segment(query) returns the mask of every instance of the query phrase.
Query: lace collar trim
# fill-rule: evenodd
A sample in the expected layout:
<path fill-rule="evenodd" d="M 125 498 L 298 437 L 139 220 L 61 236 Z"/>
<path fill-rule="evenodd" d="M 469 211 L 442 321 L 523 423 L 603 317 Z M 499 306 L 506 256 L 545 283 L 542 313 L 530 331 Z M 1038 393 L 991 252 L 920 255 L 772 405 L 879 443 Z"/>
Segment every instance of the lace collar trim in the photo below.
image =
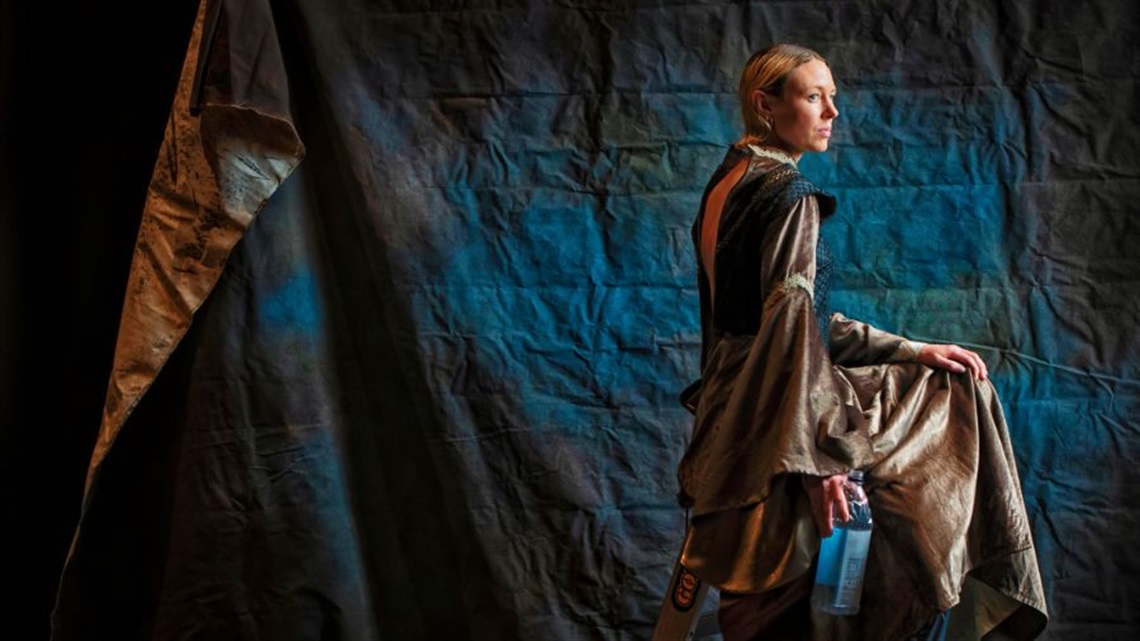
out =
<path fill-rule="evenodd" d="M 768 147 L 764 147 L 754 144 L 749 144 L 748 147 L 754 154 L 788 164 L 798 168 L 796 160 L 792 157 L 784 152 Z"/>

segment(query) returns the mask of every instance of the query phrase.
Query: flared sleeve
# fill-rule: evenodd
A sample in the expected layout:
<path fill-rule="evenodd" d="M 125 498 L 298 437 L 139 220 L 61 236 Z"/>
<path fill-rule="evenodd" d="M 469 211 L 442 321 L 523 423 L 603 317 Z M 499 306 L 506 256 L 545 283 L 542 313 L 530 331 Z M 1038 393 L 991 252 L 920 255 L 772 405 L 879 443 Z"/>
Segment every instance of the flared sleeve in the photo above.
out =
<path fill-rule="evenodd" d="M 839 312 L 831 314 L 828 325 L 830 336 L 829 344 L 831 361 L 836 365 L 852 367 L 885 363 L 913 361 L 923 344 L 875 327 L 867 323 L 849 318 Z"/>

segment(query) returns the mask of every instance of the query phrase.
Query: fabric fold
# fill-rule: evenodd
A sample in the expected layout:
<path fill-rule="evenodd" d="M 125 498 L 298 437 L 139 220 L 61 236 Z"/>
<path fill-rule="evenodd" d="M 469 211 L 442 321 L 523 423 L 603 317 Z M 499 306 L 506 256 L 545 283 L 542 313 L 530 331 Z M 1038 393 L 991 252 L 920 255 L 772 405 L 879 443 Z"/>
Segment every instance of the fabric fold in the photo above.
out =
<path fill-rule="evenodd" d="M 219 4 L 201 3 L 146 198 L 130 270 L 100 429 L 88 469 L 83 505 L 85 511 L 96 488 L 100 468 L 128 418 L 188 330 L 195 314 L 215 286 L 233 248 L 269 199 L 302 160 L 305 149 L 295 129 L 289 107 L 288 84 L 269 3 L 226 1 Z M 208 15 L 216 21 L 214 37 L 209 43 L 202 40 Z M 82 526 L 82 514 L 71 547 L 72 554 Z"/>

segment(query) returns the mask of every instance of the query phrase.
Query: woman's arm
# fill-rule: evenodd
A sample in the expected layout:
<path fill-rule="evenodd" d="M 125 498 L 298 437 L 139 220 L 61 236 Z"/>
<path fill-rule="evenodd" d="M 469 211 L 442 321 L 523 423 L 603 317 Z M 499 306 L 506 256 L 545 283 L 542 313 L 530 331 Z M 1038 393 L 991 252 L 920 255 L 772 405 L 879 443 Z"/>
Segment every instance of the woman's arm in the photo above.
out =
<path fill-rule="evenodd" d="M 833 313 L 829 319 L 830 347 L 830 356 L 834 364 L 845 366 L 858 366 L 911 360 L 920 345 L 907 340 L 903 337 L 877 328 L 867 323 L 849 318 L 839 313 Z"/>
<path fill-rule="evenodd" d="M 977 353 L 952 344 L 930 344 L 910 340 L 874 327 L 866 323 L 848 318 L 836 312 L 830 319 L 830 354 L 834 364 L 846 366 L 856 366 L 872 364 L 898 362 L 918 362 L 934 368 L 946 369 L 956 373 L 971 371 L 975 377 L 984 380 L 989 376 L 985 363 Z"/>

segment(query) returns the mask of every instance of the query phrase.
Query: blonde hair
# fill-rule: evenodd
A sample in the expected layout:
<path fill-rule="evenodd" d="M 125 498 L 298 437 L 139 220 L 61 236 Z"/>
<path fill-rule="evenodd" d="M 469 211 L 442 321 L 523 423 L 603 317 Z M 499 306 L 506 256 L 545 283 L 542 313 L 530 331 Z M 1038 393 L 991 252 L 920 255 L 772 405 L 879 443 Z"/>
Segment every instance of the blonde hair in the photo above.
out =
<path fill-rule="evenodd" d="M 826 61 L 820 54 L 807 48 L 792 44 L 776 44 L 754 53 L 747 62 L 741 75 L 738 91 L 738 97 L 745 128 L 745 135 L 737 142 L 738 146 L 764 143 L 770 138 L 773 132 L 771 124 L 758 112 L 752 100 L 752 94 L 758 89 L 775 96 L 781 96 L 787 76 L 796 68 L 812 60 Z"/>

